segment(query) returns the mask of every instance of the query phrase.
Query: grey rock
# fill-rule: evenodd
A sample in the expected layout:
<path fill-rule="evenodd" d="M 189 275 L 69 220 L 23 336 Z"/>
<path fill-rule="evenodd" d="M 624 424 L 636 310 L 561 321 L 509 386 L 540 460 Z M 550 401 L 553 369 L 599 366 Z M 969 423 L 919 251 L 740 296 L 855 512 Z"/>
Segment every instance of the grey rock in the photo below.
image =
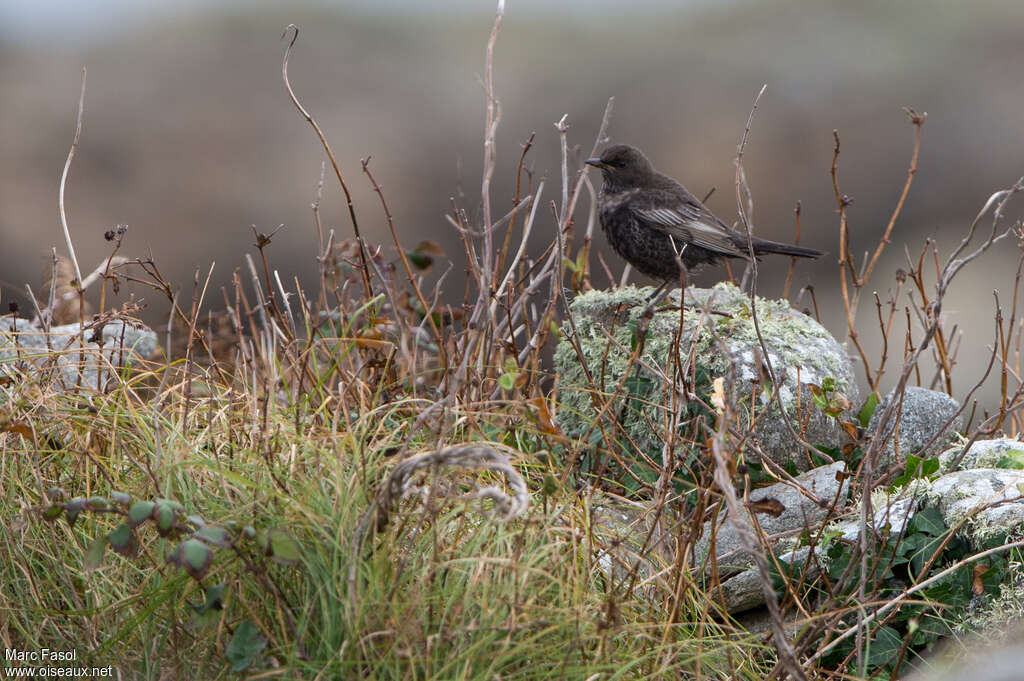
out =
<path fill-rule="evenodd" d="M 921 499 L 917 496 L 907 496 L 903 497 L 892 497 L 882 504 L 874 507 L 874 512 L 870 521 L 870 531 L 880 537 L 884 531 L 891 537 L 902 534 L 906 525 L 910 522 L 914 514 L 921 506 Z M 836 526 L 843 541 L 851 543 L 857 541 L 860 536 L 860 528 L 859 511 L 855 510 L 848 519 L 839 522 Z"/>
<path fill-rule="evenodd" d="M 748 634 L 760 635 L 767 639 L 771 638 L 772 626 L 771 617 L 767 607 L 761 607 L 738 613 L 734 619 Z M 794 640 L 799 632 L 806 624 L 798 614 L 783 622 L 784 633 L 787 639 Z"/>
<path fill-rule="evenodd" d="M 571 305 L 583 358 L 599 390 L 608 395 L 625 380 L 626 393 L 618 421 L 638 449 L 659 461 L 665 441 L 666 405 L 683 403 L 682 422 L 704 408 L 687 395 L 672 397 L 672 386 L 662 378 L 672 373 L 675 339 L 680 327 L 679 290 L 671 292 L 674 308 L 659 309 L 650 320 L 643 353 L 628 379 L 624 377 L 633 341 L 633 329 L 645 307 L 650 288 L 625 287 L 606 291 L 591 291 L 577 297 Z M 754 430 L 762 452 L 780 465 L 795 464 L 800 471 L 812 467 L 806 452 L 796 445 L 777 404 L 771 402 L 771 389 L 757 381 L 763 376 L 761 350 L 750 309 L 750 299 L 734 286 L 723 282 L 710 289 L 687 288 L 678 352 L 684 366 L 693 357 L 694 394 L 709 405 L 715 379 L 735 375 L 733 405 L 742 430 L 751 418 L 751 403 L 757 416 L 767 410 Z M 757 299 L 758 322 L 776 375 L 782 380 L 779 389 L 780 402 L 794 427 L 803 428 L 808 442 L 836 446 L 846 439 L 836 420 L 814 405 L 810 388 L 832 383 L 851 405 L 858 405 L 858 391 L 850 362 L 843 347 L 820 324 L 791 307 L 788 302 Z M 571 436 L 591 432 L 596 413 L 587 376 L 572 345 L 564 338 L 555 352 L 555 368 L 559 379 L 560 425 Z M 563 330 L 567 337 L 573 332 L 567 323 Z M 711 314 L 701 312 L 707 305 Z"/>
<path fill-rule="evenodd" d="M 102 390 L 118 379 L 119 372 L 124 368 L 140 362 L 154 353 L 158 346 L 156 334 L 143 324 L 117 319 L 107 322 L 103 327 L 99 338 L 94 339 L 97 331 L 90 322 L 84 326 L 73 324 L 52 327 L 47 334 L 27 320 L 7 317 L 0 319 L 0 375 L 23 372 L 42 377 L 51 376 L 61 381 L 67 390 L 79 385 L 86 388 Z M 80 341 L 80 334 L 85 341 L 84 346 Z"/>
<path fill-rule="evenodd" d="M 790 483 L 779 483 L 752 491 L 749 496 L 752 502 L 776 499 L 784 509 L 778 517 L 765 513 L 758 513 L 756 517 L 761 528 L 767 537 L 780 536 L 792 538 L 805 530 L 813 531 L 826 519 L 831 508 L 844 508 L 848 491 L 848 480 L 837 481 L 837 475 L 845 470 L 845 462 L 836 462 L 796 476 L 795 481 L 799 488 Z M 724 508 L 719 514 L 714 539 L 715 559 L 720 580 L 753 565 L 753 557 L 741 546 L 739 531 L 733 519 Z M 712 535 L 712 525 L 710 521 L 704 524 L 702 534 L 695 548 L 696 560 L 706 570 L 711 568 L 710 554 Z M 810 495 L 824 503 L 820 506 Z"/>
<path fill-rule="evenodd" d="M 889 393 L 877 407 L 868 425 L 867 434 L 870 438 L 884 437 L 886 441 L 880 463 L 884 467 L 904 463 L 909 454 L 930 458 L 943 450 L 952 438 L 963 426 L 963 414 L 955 415 L 960 406 L 958 402 L 946 394 L 918 387 L 907 387 L 904 392 L 901 407 L 897 407 L 883 434 L 879 436 L 878 429 L 881 415 L 895 395 L 895 391 Z M 898 440 L 892 436 L 898 422 Z"/>
<path fill-rule="evenodd" d="M 959 463 L 959 468 L 966 470 L 980 468 L 1002 468 L 1019 469 L 1024 467 L 1024 442 L 1010 437 L 990 440 L 980 440 L 973 443 L 969 450 Z M 939 457 L 941 469 L 945 471 L 958 459 L 963 451 L 964 446 L 953 446 L 942 453 Z"/>
<path fill-rule="evenodd" d="M 760 572 L 756 566 L 729 578 L 721 584 L 722 597 L 727 611 L 731 614 L 743 612 L 764 604 L 765 598 Z M 805 574 L 807 579 L 813 579 L 819 573 L 817 561 L 807 562 L 811 547 L 803 547 L 778 556 L 778 560 L 789 565 L 794 565 L 801 570 L 806 564 L 807 568 Z"/>

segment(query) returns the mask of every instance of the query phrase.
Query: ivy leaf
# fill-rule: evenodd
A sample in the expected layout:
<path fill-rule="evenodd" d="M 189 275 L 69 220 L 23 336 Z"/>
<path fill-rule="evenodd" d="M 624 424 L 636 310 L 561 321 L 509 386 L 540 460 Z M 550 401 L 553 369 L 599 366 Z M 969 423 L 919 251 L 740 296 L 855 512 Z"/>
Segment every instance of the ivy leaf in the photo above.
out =
<path fill-rule="evenodd" d="M 267 645 L 266 640 L 259 634 L 259 630 L 246 618 L 236 628 L 234 633 L 225 650 L 225 656 L 230 663 L 232 672 L 240 672 L 249 668 L 255 658 Z"/>
<path fill-rule="evenodd" d="M 210 587 L 206 591 L 206 600 L 203 606 L 204 610 L 223 610 L 223 595 L 227 586 L 224 582 Z"/>
<path fill-rule="evenodd" d="M 943 535 L 947 529 L 945 522 L 940 511 L 934 507 L 928 507 L 916 513 L 911 521 L 915 529 L 922 533 L 937 537 Z"/>
<path fill-rule="evenodd" d="M 896 630 L 891 627 L 886 626 L 877 630 L 873 639 L 870 645 L 870 649 L 867 660 L 868 666 L 877 667 L 883 665 L 895 656 L 900 650 L 902 646 L 902 641 L 900 636 Z"/>

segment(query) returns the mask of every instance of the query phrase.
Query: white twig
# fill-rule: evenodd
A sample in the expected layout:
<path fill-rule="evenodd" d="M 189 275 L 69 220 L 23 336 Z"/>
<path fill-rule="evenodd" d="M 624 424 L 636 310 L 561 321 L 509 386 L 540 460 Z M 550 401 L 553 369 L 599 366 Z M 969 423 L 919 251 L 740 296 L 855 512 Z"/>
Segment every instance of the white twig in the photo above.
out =
<path fill-rule="evenodd" d="M 67 177 L 71 163 L 80 140 L 84 107 L 84 98 L 86 86 L 86 70 L 83 66 L 82 73 L 81 89 L 74 138 L 63 169 L 59 186 L 59 211 L 61 224 L 70 258 L 74 266 L 77 280 L 81 285 L 82 277 L 69 229 L 66 217 L 64 195 Z"/>

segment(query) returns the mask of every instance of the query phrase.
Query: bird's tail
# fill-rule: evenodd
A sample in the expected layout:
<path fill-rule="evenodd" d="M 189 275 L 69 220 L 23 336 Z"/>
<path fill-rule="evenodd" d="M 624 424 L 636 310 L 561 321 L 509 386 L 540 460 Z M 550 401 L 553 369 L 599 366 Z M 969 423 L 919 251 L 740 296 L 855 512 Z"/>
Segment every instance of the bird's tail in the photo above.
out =
<path fill-rule="evenodd" d="M 824 251 L 793 245 L 756 238 L 752 238 L 755 255 L 770 254 L 776 254 L 807 258 L 816 258 L 825 254 Z M 740 239 L 742 243 L 736 244 L 746 252 L 747 246 L 746 239 Z"/>

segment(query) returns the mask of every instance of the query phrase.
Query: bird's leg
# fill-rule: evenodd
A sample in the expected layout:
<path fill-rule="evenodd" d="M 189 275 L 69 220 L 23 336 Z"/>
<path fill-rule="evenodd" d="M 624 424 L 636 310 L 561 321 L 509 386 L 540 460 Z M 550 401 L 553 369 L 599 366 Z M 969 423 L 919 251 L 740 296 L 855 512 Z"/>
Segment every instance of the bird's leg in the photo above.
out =
<path fill-rule="evenodd" d="M 672 282 L 671 280 L 666 280 L 654 290 L 651 294 L 646 297 L 644 302 L 647 306 L 652 308 L 659 303 L 664 297 L 665 291 Z"/>
<path fill-rule="evenodd" d="M 748 284 L 754 271 L 754 265 L 752 261 L 748 260 L 747 259 L 746 264 L 740 283 L 740 290 L 746 292 L 748 291 Z"/>
<path fill-rule="evenodd" d="M 637 334 L 638 342 L 645 337 L 648 324 L 653 317 L 656 306 L 664 299 L 669 290 L 672 280 L 666 280 L 653 291 L 645 300 L 646 307 L 640 316 L 637 328 Z"/>

